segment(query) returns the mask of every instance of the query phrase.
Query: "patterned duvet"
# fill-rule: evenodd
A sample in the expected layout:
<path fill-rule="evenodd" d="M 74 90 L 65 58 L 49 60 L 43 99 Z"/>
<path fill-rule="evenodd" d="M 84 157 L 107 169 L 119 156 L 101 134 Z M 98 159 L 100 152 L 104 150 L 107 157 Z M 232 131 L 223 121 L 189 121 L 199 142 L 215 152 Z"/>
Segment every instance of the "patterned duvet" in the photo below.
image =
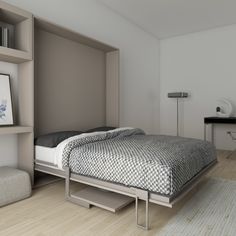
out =
<path fill-rule="evenodd" d="M 117 129 L 112 131 L 96 133 L 86 136 L 78 136 L 66 144 L 63 149 L 62 158 L 62 165 L 65 167 L 70 167 L 73 172 L 81 175 L 88 176 L 125 185 L 139 188 L 166 195 L 172 195 L 180 191 L 184 184 L 192 178 L 204 168 L 216 159 L 216 152 L 214 147 L 211 143 L 199 140 L 179 137 L 156 135 L 146 135 L 141 129 L 132 129 Z"/>

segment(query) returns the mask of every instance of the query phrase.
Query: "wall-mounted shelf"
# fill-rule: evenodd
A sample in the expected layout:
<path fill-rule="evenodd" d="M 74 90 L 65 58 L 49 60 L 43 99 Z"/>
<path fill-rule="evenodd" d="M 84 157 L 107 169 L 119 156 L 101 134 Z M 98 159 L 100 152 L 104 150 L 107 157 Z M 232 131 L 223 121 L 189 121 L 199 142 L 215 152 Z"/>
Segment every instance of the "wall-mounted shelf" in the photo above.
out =
<path fill-rule="evenodd" d="M 13 134 L 29 133 L 33 132 L 33 128 L 32 127 L 22 126 L 8 126 L 6 127 L 0 127 L 0 135 Z"/>
<path fill-rule="evenodd" d="M 24 62 L 32 60 L 32 57 L 30 53 L 20 50 L 10 48 L 2 47 L 0 45 L 0 61 L 5 61 L 11 63 L 19 64 Z"/>

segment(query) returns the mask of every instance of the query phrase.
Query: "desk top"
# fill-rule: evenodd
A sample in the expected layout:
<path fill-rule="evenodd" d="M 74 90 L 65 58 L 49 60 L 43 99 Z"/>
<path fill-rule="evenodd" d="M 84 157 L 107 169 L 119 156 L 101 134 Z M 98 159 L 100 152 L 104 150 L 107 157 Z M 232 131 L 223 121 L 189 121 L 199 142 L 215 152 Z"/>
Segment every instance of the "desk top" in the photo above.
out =
<path fill-rule="evenodd" d="M 236 117 L 226 117 L 228 118 L 222 117 L 205 117 L 204 119 L 204 123 L 207 124 L 213 123 L 224 124 L 236 124 Z"/>

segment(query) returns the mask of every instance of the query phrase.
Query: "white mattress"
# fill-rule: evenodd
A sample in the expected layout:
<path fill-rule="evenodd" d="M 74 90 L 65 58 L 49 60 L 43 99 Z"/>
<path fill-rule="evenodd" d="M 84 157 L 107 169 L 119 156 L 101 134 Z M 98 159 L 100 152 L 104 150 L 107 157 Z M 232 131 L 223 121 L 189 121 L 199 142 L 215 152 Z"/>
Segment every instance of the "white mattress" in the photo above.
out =
<path fill-rule="evenodd" d="M 47 162 L 53 164 L 55 164 L 56 152 L 56 148 L 54 148 L 39 146 L 35 145 L 35 159 L 41 161 Z"/>
<path fill-rule="evenodd" d="M 52 148 L 35 145 L 35 159 L 41 161 L 47 162 L 56 166 L 60 169 L 63 170 L 62 161 L 63 155 L 63 151 L 66 145 L 70 142 L 79 138 L 82 138 L 92 136 L 103 133 L 107 133 L 104 131 L 98 131 L 100 132 L 84 133 L 83 133 L 79 135 L 73 136 L 63 141 L 57 145 L 57 147 Z M 127 129 L 132 129 L 130 128 L 116 128 L 118 129 L 107 131 L 108 132 L 114 132 L 118 130 Z"/>

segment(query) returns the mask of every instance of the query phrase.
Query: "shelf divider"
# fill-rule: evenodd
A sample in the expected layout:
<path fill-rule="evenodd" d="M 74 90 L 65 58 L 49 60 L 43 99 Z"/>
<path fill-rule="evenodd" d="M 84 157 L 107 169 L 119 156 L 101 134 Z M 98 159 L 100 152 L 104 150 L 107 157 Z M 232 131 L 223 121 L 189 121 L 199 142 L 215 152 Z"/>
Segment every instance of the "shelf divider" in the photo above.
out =
<path fill-rule="evenodd" d="M 9 48 L 0 46 L 0 61 L 5 61 L 11 63 L 19 64 L 24 62 L 32 60 L 31 54 L 25 51 Z"/>
<path fill-rule="evenodd" d="M 4 127 L 0 127 L 0 135 L 13 134 L 29 133 L 33 132 L 33 127 L 23 126 L 2 126 Z"/>

